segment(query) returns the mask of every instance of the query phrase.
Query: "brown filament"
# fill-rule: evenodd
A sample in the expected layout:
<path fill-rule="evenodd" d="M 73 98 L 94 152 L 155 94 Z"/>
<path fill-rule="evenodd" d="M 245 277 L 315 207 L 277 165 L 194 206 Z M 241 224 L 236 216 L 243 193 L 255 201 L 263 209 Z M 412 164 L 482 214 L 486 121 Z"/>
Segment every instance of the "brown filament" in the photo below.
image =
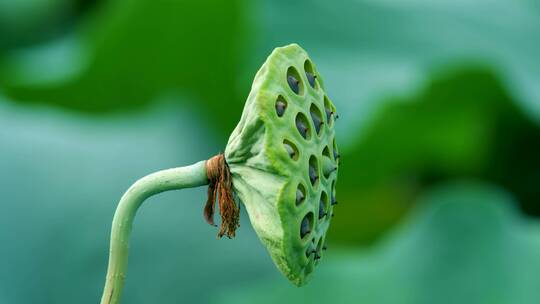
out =
<path fill-rule="evenodd" d="M 211 225 L 216 226 L 213 218 L 215 211 L 215 201 L 218 200 L 218 205 L 221 217 L 221 224 L 218 236 L 220 239 L 224 234 L 229 238 L 234 238 L 236 229 L 239 227 L 239 206 L 235 203 L 232 190 L 232 180 L 229 168 L 225 160 L 224 155 L 221 153 L 207 160 L 206 165 L 207 177 L 209 182 L 208 187 L 208 196 L 204 210 L 204 219 Z"/>

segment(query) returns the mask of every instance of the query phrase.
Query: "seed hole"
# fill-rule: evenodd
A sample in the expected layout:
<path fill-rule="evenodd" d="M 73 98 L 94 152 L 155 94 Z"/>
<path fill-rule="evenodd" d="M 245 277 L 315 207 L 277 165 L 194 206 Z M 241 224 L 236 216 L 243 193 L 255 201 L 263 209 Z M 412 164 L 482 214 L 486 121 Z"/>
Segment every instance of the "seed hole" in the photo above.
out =
<path fill-rule="evenodd" d="M 337 166 L 332 158 L 331 158 L 327 156 L 322 156 L 322 171 L 325 178 L 328 179 L 331 174 L 335 171 L 337 170 Z"/>
<path fill-rule="evenodd" d="M 300 231 L 300 235 L 302 239 L 312 231 L 313 220 L 313 216 L 314 217 L 312 212 L 308 212 L 304 217 L 301 223 Z"/>
<path fill-rule="evenodd" d="M 306 194 L 305 187 L 301 184 L 299 184 L 296 190 L 296 204 L 297 206 L 301 204 L 301 203 L 305 201 Z"/>
<path fill-rule="evenodd" d="M 319 205 L 319 219 L 321 219 L 327 215 L 328 203 L 328 196 L 324 190 L 321 194 Z"/>
<path fill-rule="evenodd" d="M 322 152 L 323 166 L 323 171 L 325 178 L 329 177 L 331 173 L 337 170 L 337 166 L 330 153 L 330 148 L 326 145 Z"/>
<path fill-rule="evenodd" d="M 321 259 L 322 240 L 322 236 L 318 241 L 316 249 L 314 253 L 314 260 L 318 260 Z"/>
<path fill-rule="evenodd" d="M 297 129 L 303 138 L 307 140 L 311 138 L 311 134 L 308 121 L 306 117 L 303 113 L 298 113 L 295 120 Z"/>
<path fill-rule="evenodd" d="M 304 70 L 306 74 L 306 76 L 311 87 L 314 88 L 316 87 L 316 79 L 317 77 L 314 71 L 312 63 L 308 60 L 306 60 L 304 64 Z"/>
<path fill-rule="evenodd" d="M 310 244 L 309 242 L 306 251 L 306 257 L 308 258 L 317 251 L 314 250 L 316 249 L 315 244 L 315 238 L 313 237 Z"/>
<path fill-rule="evenodd" d="M 332 157 L 330 155 L 330 150 L 328 146 L 325 146 L 325 147 L 322 152 L 322 155 L 328 157 L 328 158 Z"/>
<path fill-rule="evenodd" d="M 337 149 L 337 145 L 334 137 L 333 142 L 333 155 L 334 159 L 337 163 L 338 165 L 340 162 L 340 155 Z"/>
<path fill-rule="evenodd" d="M 312 155 L 309 160 L 309 167 L 308 172 L 311 184 L 313 185 L 311 186 L 315 186 L 315 185 L 319 179 L 319 168 L 318 161 L 316 157 Z"/>
<path fill-rule="evenodd" d="M 283 96 L 279 95 L 276 101 L 276 102 L 275 106 L 278 117 L 282 117 L 287 107 L 287 102 L 284 98 Z"/>
<path fill-rule="evenodd" d="M 322 248 L 322 244 L 323 242 L 322 237 L 321 237 L 318 242 L 317 245 L 317 251 L 321 250 Z"/>
<path fill-rule="evenodd" d="M 327 123 L 330 127 L 332 125 L 333 121 L 333 117 L 335 113 L 335 110 L 331 102 L 330 101 L 327 96 L 324 96 L 324 101 L 325 111 Z"/>
<path fill-rule="evenodd" d="M 292 66 L 288 68 L 287 73 L 287 82 L 289 86 L 294 93 L 298 95 L 303 95 L 303 85 L 302 80 L 298 72 L 295 67 Z"/>
<path fill-rule="evenodd" d="M 315 129 L 317 134 L 320 135 L 320 131 L 323 124 L 324 124 L 321 112 L 318 107 L 314 104 L 312 104 L 310 108 L 310 113 L 313 123 Z"/>
<path fill-rule="evenodd" d="M 290 158 L 294 160 L 298 160 L 299 156 L 298 148 L 297 148 L 295 144 L 290 141 L 286 139 L 283 142 L 284 147 Z"/>

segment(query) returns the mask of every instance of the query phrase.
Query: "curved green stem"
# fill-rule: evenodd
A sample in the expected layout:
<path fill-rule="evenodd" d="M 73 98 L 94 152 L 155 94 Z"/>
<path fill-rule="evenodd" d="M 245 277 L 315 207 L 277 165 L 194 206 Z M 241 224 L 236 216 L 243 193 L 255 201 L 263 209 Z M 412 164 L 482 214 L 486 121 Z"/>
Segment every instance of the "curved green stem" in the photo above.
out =
<path fill-rule="evenodd" d="M 119 203 L 114 216 L 112 225 L 110 247 L 110 254 L 105 286 L 101 302 L 103 304 L 119 303 L 126 273 L 128 256 L 128 244 L 133 222 L 136 212 L 145 200 L 151 196 L 165 191 L 200 186 L 208 184 L 205 165 L 206 161 L 202 161 L 189 166 L 159 171 L 146 176 L 134 183 L 126 192 L 122 197 Z"/>

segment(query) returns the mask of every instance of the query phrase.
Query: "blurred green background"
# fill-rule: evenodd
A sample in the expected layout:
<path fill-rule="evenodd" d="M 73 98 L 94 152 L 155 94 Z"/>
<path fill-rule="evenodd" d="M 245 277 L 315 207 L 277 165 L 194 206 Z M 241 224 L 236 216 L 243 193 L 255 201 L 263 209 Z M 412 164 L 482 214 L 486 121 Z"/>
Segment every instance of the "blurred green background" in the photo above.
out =
<path fill-rule="evenodd" d="M 423 1 L 358 1 L 136 0 L 0 0 L 0 303 L 96 303 L 100 298 L 106 270 L 110 225 L 118 199 L 136 179 L 159 169 L 190 164 L 222 151 L 239 117 L 256 71 L 273 48 L 296 41 L 310 53 L 340 114 L 337 130 L 342 162 L 337 190 L 339 203 L 330 229 L 329 248 L 310 284 L 301 288 L 293 287 L 275 268 L 242 211 L 242 225 L 235 240 L 215 240 L 216 231 L 201 219 L 206 189 L 192 189 L 155 196 L 140 209 L 134 228 L 124 303 L 540 303 L 540 131 L 540 4 L 533 0 Z"/>

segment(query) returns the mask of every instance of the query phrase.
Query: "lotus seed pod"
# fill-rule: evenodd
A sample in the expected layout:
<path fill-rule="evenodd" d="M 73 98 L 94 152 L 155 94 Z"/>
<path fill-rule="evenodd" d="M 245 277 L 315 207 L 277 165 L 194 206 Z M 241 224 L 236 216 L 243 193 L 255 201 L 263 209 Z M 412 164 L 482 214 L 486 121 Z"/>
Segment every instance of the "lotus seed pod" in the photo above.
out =
<path fill-rule="evenodd" d="M 332 211 L 339 164 L 334 154 L 336 149 L 333 115 L 335 107 L 326 94 L 322 79 L 315 66 L 304 50 L 295 44 L 274 49 L 256 75 L 240 121 L 230 137 L 224 154 L 232 176 L 233 189 L 237 197 L 245 206 L 251 222 L 258 236 L 267 249 L 276 265 L 289 280 L 297 285 L 305 284 L 321 258 Z"/>

